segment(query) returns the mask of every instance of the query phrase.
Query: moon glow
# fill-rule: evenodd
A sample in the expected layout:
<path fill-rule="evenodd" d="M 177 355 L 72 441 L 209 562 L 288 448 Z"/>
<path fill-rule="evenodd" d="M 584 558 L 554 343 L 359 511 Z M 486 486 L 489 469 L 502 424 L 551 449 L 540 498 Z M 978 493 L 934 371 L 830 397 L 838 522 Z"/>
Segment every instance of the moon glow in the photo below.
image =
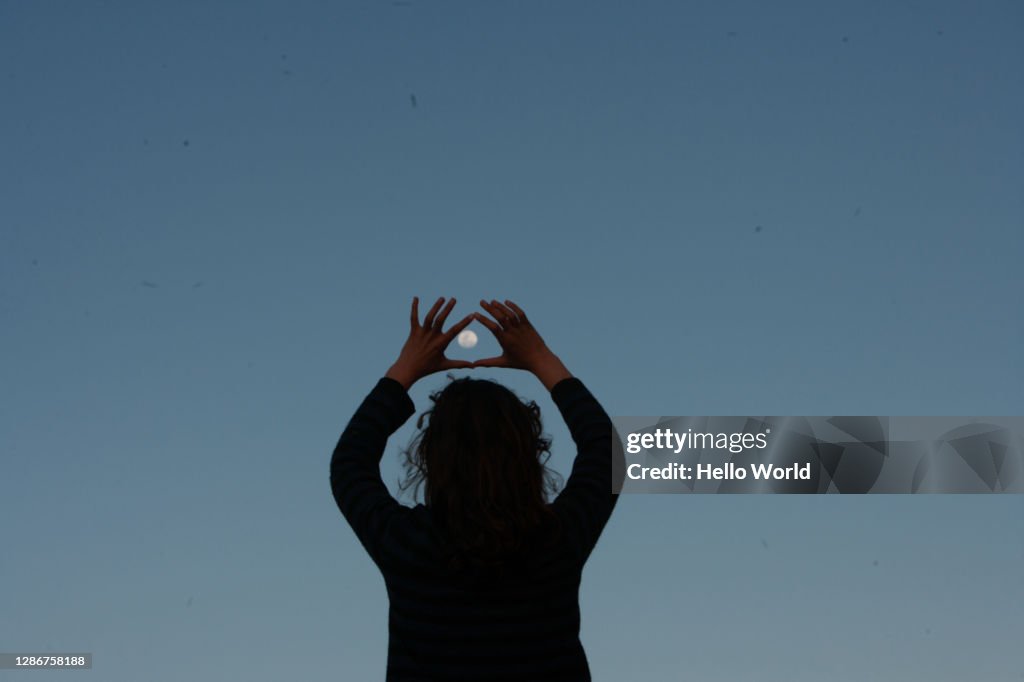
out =
<path fill-rule="evenodd" d="M 466 329 L 459 333 L 457 337 L 457 342 L 460 347 L 465 348 L 473 348 L 476 344 L 478 339 L 474 331 Z"/>

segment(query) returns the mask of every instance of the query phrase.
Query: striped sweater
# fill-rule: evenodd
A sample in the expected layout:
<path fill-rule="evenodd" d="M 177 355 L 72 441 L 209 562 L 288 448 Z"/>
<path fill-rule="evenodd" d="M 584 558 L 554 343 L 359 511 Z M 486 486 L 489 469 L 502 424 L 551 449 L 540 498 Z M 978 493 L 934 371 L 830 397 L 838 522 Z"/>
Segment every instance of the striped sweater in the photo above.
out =
<path fill-rule="evenodd" d="M 379 466 L 388 438 L 415 412 L 413 401 L 399 382 L 382 377 L 356 411 L 341 436 L 331 458 L 330 479 L 333 497 L 364 548 L 383 574 L 389 599 L 387 680 L 482 681 L 517 680 L 535 682 L 548 680 L 581 681 L 591 679 L 586 656 L 579 638 L 580 614 L 578 595 L 582 570 L 619 497 L 612 493 L 612 426 L 608 415 L 580 380 L 572 376 L 561 381 L 550 390 L 577 446 L 577 455 L 564 489 L 550 504 L 564 531 L 558 544 L 540 544 L 516 557 L 510 569 L 496 573 L 453 573 L 441 559 L 442 532 L 425 506 L 404 507 L 391 496 L 381 479 Z"/>

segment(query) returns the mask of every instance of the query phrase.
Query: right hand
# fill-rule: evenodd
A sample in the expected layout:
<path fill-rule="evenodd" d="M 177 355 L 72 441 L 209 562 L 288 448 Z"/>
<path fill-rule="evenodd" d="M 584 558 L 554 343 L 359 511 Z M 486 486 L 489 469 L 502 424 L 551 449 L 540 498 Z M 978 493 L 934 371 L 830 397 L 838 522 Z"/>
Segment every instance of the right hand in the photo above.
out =
<path fill-rule="evenodd" d="M 533 371 L 549 361 L 554 356 L 525 314 L 514 302 L 507 300 L 503 304 L 495 300 L 489 302 L 481 300 L 480 305 L 496 319 L 493 320 L 479 313 L 473 313 L 474 317 L 491 331 L 498 341 L 503 351 L 502 355 L 483 359 L 473 362 L 473 367 L 498 367 L 520 369 Z"/>

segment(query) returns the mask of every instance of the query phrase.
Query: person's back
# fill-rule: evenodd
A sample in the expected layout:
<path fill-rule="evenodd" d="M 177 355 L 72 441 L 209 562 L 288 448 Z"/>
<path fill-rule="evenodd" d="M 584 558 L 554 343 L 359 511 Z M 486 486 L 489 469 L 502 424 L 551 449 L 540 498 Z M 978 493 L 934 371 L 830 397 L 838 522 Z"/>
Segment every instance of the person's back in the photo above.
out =
<path fill-rule="evenodd" d="M 413 331 L 400 359 L 367 396 L 341 436 L 331 461 L 331 489 L 341 510 L 384 577 L 390 602 L 387 680 L 590 680 L 590 672 L 580 639 L 579 589 L 582 569 L 614 507 L 617 496 L 612 493 L 612 429 L 610 419 L 585 386 L 545 346 L 517 306 L 515 318 L 495 302 L 486 307 L 503 325 L 475 315 L 496 334 L 506 353 L 475 365 L 515 367 L 532 370 L 550 391 L 579 449 L 566 487 L 550 505 L 541 499 L 539 452 L 522 459 L 481 442 L 468 420 L 483 430 L 480 407 L 502 411 L 502 387 L 496 383 L 460 378 L 435 395 L 430 428 L 421 433 L 415 453 L 408 454 L 410 468 L 427 487 L 426 503 L 409 508 L 395 502 L 380 479 L 379 463 L 388 438 L 415 410 L 406 388 L 427 372 L 405 356 L 424 357 L 430 353 L 406 353 L 411 345 L 440 344 L 440 351 L 475 316 L 470 316 L 446 333 L 439 331 L 451 304 L 435 323 L 437 304 L 419 328 L 414 302 Z M 539 437 L 539 410 L 531 403 L 536 419 L 530 426 L 518 425 L 519 432 L 530 432 L 541 451 L 548 443 Z M 435 370 L 470 364 L 437 359 Z M 506 478 L 528 482 L 511 488 L 500 483 Z M 436 422 L 448 425 L 450 441 Z M 481 406 L 485 391 L 495 392 Z M 512 431 L 501 442 L 516 438 Z"/>

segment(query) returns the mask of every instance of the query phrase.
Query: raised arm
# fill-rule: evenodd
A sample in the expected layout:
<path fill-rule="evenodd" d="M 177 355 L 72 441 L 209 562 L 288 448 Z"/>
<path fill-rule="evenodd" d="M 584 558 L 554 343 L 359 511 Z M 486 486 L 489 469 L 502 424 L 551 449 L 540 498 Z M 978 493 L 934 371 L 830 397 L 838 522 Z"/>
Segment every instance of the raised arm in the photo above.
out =
<path fill-rule="evenodd" d="M 403 509 L 387 489 L 380 476 L 380 463 L 388 439 L 414 412 L 414 406 L 404 387 L 395 379 L 383 377 L 361 403 L 341 435 L 330 461 L 330 483 L 333 496 L 339 508 L 360 541 L 375 562 L 379 559 L 379 549 L 388 524 Z"/>
<path fill-rule="evenodd" d="M 578 450 L 566 485 L 552 505 L 571 532 L 570 543 L 576 550 L 581 561 L 587 560 L 609 519 L 618 499 L 618 494 L 612 492 L 614 479 L 618 475 L 620 484 L 624 467 L 624 458 L 621 446 L 613 447 L 615 434 L 610 417 L 579 378 L 571 377 L 556 384 L 551 392 L 552 398 L 559 409 L 569 429 Z"/>

